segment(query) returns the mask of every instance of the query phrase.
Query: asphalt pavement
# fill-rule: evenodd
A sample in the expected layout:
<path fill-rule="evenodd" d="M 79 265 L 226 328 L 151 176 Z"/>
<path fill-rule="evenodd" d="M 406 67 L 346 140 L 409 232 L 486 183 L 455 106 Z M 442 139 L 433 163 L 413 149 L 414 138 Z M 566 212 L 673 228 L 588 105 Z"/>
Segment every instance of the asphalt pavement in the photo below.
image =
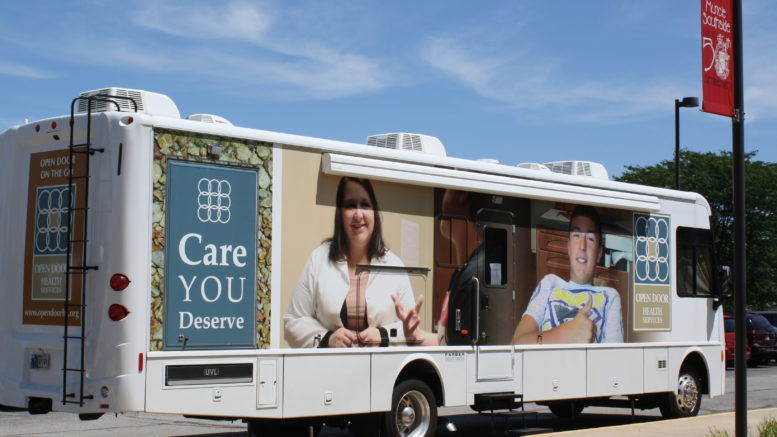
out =
<path fill-rule="evenodd" d="M 528 427 L 543 427 L 545 431 L 555 431 L 542 435 L 587 436 L 698 436 L 713 437 L 715 431 L 727 432 L 729 436 L 734 436 L 734 372 L 730 368 L 726 373 L 726 395 L 714 398 L 704 396 L 699 417 L 664 421 L 658 410 L 636 410 L 633 417 L 628 409 L 587 407 L 579 417 L 573 420 L 558 419 L 545 407 L 528 403 L 526 408 L 537 413 L 537 422 L 529 422 Z M 166 436 L 215 437 L 242 437 L 246 435 L 246 425 L 240 421 L 217 421 L 188 418 L 178 415 L 139 413 L 108 414 L 95 421 L 80 421 L 75 414 L 51 413 L 40 416 L 32 416 L 22 410 L 0 407 L 0 436 L 48 437 L 53 436 L 125 436 L 162 437 Z M 777 416 L 777 365 L 771 364 L 748 369 L 747 405 L 749 409 L 748 424 L 750 430 L 754 430 L 765 418 Z M 477 415 L 467 407 L 441 408 L 437 437 L 484 437 L 501 434 L 505 424 L 497 422 L 493 434 L 489 416 Z M 354 437 L 347 429 L 325 427 L 319 437 Z M 520 419 L 511 418 L 510 428 L 516 428 Z M 453 422 L 458 431 L 446 429 L 447 422 Z M 517 435 L 536 435 L 529 430 Z"/>

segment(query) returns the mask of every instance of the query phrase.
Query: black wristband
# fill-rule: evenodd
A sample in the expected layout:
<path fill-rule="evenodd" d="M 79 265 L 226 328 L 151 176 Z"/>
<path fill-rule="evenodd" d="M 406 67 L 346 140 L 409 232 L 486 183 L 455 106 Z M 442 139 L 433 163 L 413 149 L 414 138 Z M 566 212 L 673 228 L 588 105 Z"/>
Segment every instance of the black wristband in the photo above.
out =
<path fill-rule="evenodd" d="M 380 347 L 387 347 L 389 344 L 389 340 L 388 331 L 383 327 L 378 327 L 377 329 L 379 330 L 381 338 Z"/>
<path fill-rule="evenodd" d="M 330 337 L 333 332 L 331 331 L 327 331 L 327 332 L 324 336 L 319 343 L 319 348 L 327 348 L 329 347 L 328 342 Z"/>

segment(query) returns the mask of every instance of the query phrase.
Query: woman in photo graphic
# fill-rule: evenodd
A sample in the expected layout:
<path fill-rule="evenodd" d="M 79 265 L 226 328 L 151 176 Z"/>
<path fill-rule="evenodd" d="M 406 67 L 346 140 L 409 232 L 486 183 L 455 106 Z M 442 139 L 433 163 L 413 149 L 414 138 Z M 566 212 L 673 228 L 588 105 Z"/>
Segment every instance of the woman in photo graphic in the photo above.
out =
<path fill-rule="evenodd" d="M 357 265 L 403 266 L 402 261 L 386 247 L 381 234 L 381 223 L 377 201 L 371 183 L 366 179 L 343 177 L 338 184 L 333 236 L 313 251 L 298 279 L 288 311 L 284 316 L 286 341 L 293 347 L 342 347 L 404 345 L 409 344 L 435 344 L 436 337 L 420 329 L 419 311 L 423 302 L 423 295 L 416 302 L 407 273 L 370 272 L 357 269 Z"/>

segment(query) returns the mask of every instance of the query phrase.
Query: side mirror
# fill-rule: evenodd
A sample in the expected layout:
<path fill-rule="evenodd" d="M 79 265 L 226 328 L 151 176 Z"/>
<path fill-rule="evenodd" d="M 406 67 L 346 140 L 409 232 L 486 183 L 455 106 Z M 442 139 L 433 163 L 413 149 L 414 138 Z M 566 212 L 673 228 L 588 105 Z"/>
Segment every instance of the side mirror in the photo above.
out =
<path fill-rule="evenodd" d="M 723 304 L 723 300 L 731 298 L 733 296 L 732 277 L 732 270 L 730 266 L 720 266 L 718 273 L 718 280 L 720 281 L 718 285 L 718 295 L 713 300 L 712 306 L 713 310 L 717 310 Z"/>
<path fill-rule="evenodd" d="M 732 270 L 730 266 L 721 266 L 719 269 L 719 278 L 720 282 L 719 286 L 721 298 L 729 298 L 733 296 L 732 275 Z"/>

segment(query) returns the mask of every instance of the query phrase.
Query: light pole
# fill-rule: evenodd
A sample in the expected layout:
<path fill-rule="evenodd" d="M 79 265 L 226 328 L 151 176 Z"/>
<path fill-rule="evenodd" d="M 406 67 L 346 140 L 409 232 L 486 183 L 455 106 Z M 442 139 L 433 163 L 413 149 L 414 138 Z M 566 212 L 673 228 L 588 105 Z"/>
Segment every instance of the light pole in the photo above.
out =
<path fill-rule="evenodd" d="M 685 97 L 681 100 L 675 99 L 675 153 L 674 157 L 675 161 L 675 188 L 679 190 L 680 186 L 680 173 L 679 169 L 680 163 L 679 134 L 679 107 L 698 107 L 699 101 L 697 97 Z"/>

